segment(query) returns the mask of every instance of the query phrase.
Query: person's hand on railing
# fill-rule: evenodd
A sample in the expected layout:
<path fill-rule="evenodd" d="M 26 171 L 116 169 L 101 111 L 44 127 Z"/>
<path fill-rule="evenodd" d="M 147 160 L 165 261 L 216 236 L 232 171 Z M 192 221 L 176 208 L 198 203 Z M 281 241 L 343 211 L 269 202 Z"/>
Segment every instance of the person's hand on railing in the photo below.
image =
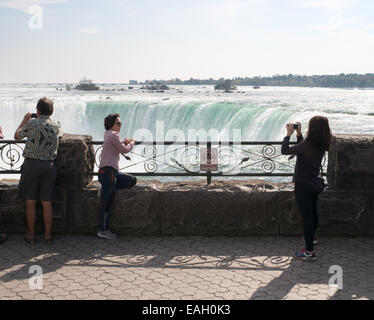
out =
<path fill-rule="evenodd" d="M 134 139 L 130 138 L 126 138 L 124 141 L 124 142 L 126 145 L 131 143 L 131 141 L 134 141 L 135 144 L 136 141 Z"/>
<path fill-rule="evenodd" d="M 134 141 L 135 144 L 135 140 L 134 139 L 126 138 L 124 141 L 125 145 L 127 145 L 131 143 L 131 141 Z M 122 154 L 126 160 L 131 161 L 131 158 L 124 154 Z"/>

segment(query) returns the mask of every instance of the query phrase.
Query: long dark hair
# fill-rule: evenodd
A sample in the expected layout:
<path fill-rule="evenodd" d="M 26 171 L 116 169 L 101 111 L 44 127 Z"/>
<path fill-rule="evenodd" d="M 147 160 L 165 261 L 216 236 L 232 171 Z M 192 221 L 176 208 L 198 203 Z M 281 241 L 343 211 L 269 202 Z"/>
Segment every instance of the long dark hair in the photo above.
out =
<path fill-rule="evenodd" d="M 330 130 L 328 118 L 321 116 L 316 116 L 309 120 L 309 127 L 307 136 L 306 140 L 314 147 L 319 150 L 323 152 L 329 150 L 332 138 L 331 130 Z"/>

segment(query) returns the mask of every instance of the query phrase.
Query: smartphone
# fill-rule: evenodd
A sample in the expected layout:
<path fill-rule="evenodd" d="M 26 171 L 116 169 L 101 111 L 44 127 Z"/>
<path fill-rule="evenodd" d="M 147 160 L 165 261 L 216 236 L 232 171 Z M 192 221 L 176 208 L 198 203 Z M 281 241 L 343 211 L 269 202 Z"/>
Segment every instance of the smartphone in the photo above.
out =
<path fill-rule="evenodd" d="M 296 131 L 298 128 L 298 124 L 294 124 L 293 127 Z"/>
<path fill-rule="evenodd" d="M 37 118 L 37 114 L 36 113 L 32 113 L 31 116 L 31 118 Z"/>

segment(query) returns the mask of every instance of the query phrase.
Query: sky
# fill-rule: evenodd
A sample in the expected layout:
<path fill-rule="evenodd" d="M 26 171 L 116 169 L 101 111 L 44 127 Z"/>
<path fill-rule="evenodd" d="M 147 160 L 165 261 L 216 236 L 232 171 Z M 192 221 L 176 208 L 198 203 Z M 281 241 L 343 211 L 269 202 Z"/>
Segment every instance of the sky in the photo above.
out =
<path fill-rule="evenodd" d="M 77 82 L 85 76 L 98 83 L 126 83 L 130 80 L 142 81 L 156 79 L 223 78 L 262 76 L 291 73 L 304 75 L 352 73 L 374 73 L 374 0 L 368 0 L 138 0 L 0 0 L 0 83 L 54 83 Z"/>

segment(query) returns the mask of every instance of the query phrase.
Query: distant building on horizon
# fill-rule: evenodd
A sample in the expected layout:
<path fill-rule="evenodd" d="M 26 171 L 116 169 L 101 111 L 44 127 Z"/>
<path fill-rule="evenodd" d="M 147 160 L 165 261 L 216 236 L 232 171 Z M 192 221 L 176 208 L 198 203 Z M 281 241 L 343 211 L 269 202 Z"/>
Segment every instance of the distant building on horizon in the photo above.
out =
<path fill-rule="evenodd" d="M 129 80 L 129 84 L 132 85 L 137 85 L 138 83 L 138 81 L 134 80 Z"/>

